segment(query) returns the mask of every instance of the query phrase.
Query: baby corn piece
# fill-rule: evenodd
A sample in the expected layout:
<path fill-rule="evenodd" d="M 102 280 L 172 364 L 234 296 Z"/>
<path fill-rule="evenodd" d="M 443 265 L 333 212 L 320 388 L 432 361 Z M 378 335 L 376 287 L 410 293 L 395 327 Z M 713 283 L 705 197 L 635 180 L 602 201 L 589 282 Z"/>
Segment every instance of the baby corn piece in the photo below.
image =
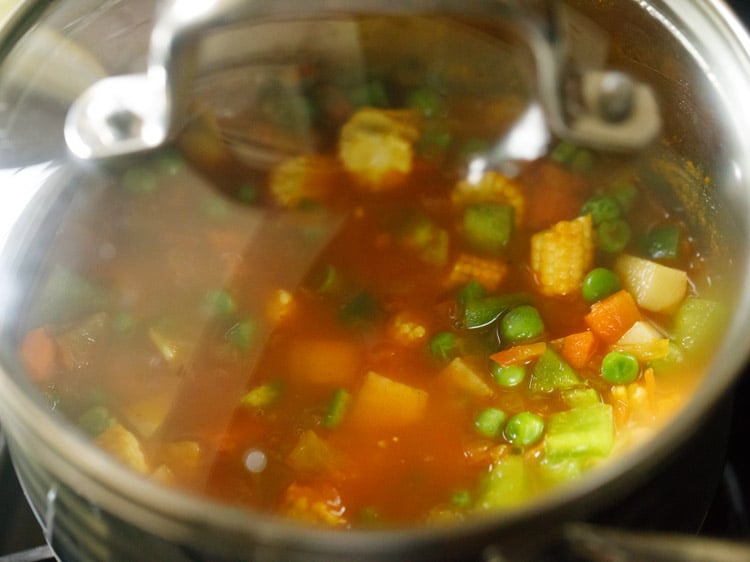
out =
<path fill-rule="evenodd" d="M 525 199 L 519 186 L 512 180 L 496 172 L 489 171 L 484 173 L 478 181 L 463 180 L 457 183 L 452 194 L 452 199 L 455 204 L 464 205 L 475 203 L 489 202 L 507 204 L 513 207 L 514 211 L 515 226 L 522 225 L 525 209 Z"/>
<path fill-rule="evenodd" d="M 585 275 L 592 267 L 594 256 L 594 247 L 591 217 L 587 215 L 568 221 L 560 221 L 549 229 L 536 233 L 531 240 L 531 266 L 540 290 L 543 294 L 553 296 L 562 296 L 578 291 Z"/>
<path fill-rule="evenodd" d="M 449 274 L 446 284 L 451 287 L 463 285 L 472 280 L 476 280 L 489 291 L 493 291 L 497 289 L 504 279 L 508 271 L 508 266 L 504 261 L 483 258 L 467 254 L 461 254 L 454 264 Z"/>
<path fill-rule="evenodd" d="M 371 191 L 379 191 L 397 186 L 405 176 L 411 172 L 414 155 L 413 145 L 420 136 L 415 112 L 405 110 L 386 110 L 370 108 L 363 108 L 355 113 L 342 128 L 340 133 L 338 155 L 345 169 L 357 179 L 359 184 Z"/>
<path fill-rule="evenodd" d="M 392 319 L 388 328 L 389 335 L 396 341 L 405 346 L 409 346 L 420 343 L 427 336 L 427 330 L 423 325 L 406 313 L 400 313 Z"/>
<path fill-rule="evenodd" d="M 285 207 L 294 207 L 306 201 L 319 199 L 326 196 L 330 188 L 336 164 L 335 160 L 317 155 L 304 155 L 288 159 L 273 170 L 270 176 L 270 191 L 275 202 Z"/>

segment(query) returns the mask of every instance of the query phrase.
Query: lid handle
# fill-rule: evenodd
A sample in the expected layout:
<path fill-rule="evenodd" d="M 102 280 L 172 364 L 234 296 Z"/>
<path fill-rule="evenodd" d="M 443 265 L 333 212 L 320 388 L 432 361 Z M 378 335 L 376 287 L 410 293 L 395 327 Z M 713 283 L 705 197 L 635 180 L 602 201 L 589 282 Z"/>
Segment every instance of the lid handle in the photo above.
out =
<path fill-rule="evenodd" d="M 609 150 L 638 150 L 654 140 L 661 126 L 657 102 L 651 88 L 621 73 L 577 69 L 566 56 L 560 25 L 561 7 L 556 0 L 542 0 L 544 18 L 533 17 L 523 2 L 512 0 L 475 0 L 464 2 L 445 0 L 402 0 L 396 3 L 377 0 L 277 0 L 273 1 L 253 0 L 170 0 L 163 3 L 151 35 L 147 71 L 143 73 L 109 77 L 95 83 L 80 96 L 69 109 L 65 125 L 65 138 L 71 152 L 81 159 L 103 159 L 141 152 L 158 148 L 173 138 L 187 121 L 190 86 L 194 78 L 198 47 L 202 38 L 208 31 L 244 22 L 261 22 L 292 18 L 296 19 L 348 13 L 428 14 L 433 13 L 488 16 L 507 19 L 530 46 L 536 66 L 537 92 L 549 128 L 560 137 L 578 144 Z"/>

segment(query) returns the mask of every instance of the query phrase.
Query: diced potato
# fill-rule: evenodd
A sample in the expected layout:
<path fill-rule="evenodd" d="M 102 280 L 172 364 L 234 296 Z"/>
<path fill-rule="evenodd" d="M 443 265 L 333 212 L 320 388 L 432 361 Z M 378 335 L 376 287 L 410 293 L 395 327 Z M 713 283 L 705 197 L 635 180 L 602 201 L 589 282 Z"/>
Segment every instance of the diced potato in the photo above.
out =
<path fill-rule="evenodd" d="M 309 472 L 318 472 L 331 469 L 335 455 L 331 447 L 312 430 L 307 430 L 302 433 L 297 443 L 287 457 L 287 461 L 292 468 L 296 471 Z"/>
<path fill-rule="evenodd" d="M 427 329 L 417 320 L 411 317 L 406 313 L 402 313 L 395 316 L 388 326 L 388 333 L 392 339 L 404 346 L 410 346 L 418 344 L 424 340 L 427 335 Z"/>
<path fill-rule="evenodd" d="M 414 152 L 413 145 L 420 136 L 415 113 L 407 110 L 386 110 L 370 108 L 363 108 L 355 113 L 341 129 L 338 154 L 346 170 L 354 176 L 362 186 L 372 191 L 378 191 L 395 187 L 412 171 Z"/>
<path fill-rule="evenodd" d="M 477 181 L 462 180 L 457 183 L 451 196 L 455 204 L 463 205 L 488 202 L 507 204 L 513 207 L 515 226 L 523 224 L 525 209 L 525 201 L 523 193 L 517 184 L 512 180 L 496 172 L 488 171 Z"/>
<path fill-rule="evenodd" d="M 318 155 L 303 155 L 286 160 L 273 170 L 270 176 L 270 191 L 275 202 L 285 207 L 295 207 L 304 202 L 318 200 L 328 194 L 332 186 L 336 163 L 332 159 Z"/>
<path fill-rule="evenodd" d="M 428 395 L 425 391 L 385 377 L 374 372 L 369 372 L 365 377 L 364 383 L 355 397 L 352 405 L 350 419 L 355 425 L 365 428 L 390 430 L 408 426 L 420 421 L 426 413 Z"/>
<path fill-rule="evenodd" d="M 618 340 L 611 346 L 611 350 L 630 353 L 636 356 L 640 361 L 645 362 L 664 358 L 668 356 L 670 351 L 669 340 L 662 335 L 654 326 L 644 320 L 639 320 Z"/>
<path fill-rule="evenodd" d="M 464 394 L 480 398 L 486 398 L 494 395 L 493 390 L 471 366 L 463 358 L 454 358 L 443 370 L 440 375 L 441 379 L 447 384 Z"/>
<path fill-rule="evenodd" d="M 149 394 L 130 402 L 123 408 L 122 413 L 124 420 L 142 437 L 149 439 L 162 424 L 171 411 L 179 386 L 179 381 L 176 377 L 165 380 L 154 388 Z"/>
<path fill-rule="evenodd" d="M 111 426 L 98 436 L 95 440 L 96 444 L 104 450 L 112 455 L 134 471 L 144 474 L 148 473 L 149 469 L 147 460 L 141 444 L 137 437 L 122 425 L 117 423 Z"/>
<path fill-rule="evenodd" d="M 198 468 L 202 459 L 202 448 L 199 442 L 195 441 L 179 441 L 165 444 L 163 448 L 163 456 L 165 460 L 172 469 L 179 469 L 192 471 Z"/>
<path fill-rule="evenodd" d="M 637 320 L 616 343 L 618 345 L 627 345 L 649 343 L 662 338 L 664 336 L 652 324 L 644 320 Z"/>
<path fill-rule="evenodd" d="M 346 386 L 353 381 L 359 371 L 361 362 L 360 353 L 356 345 L 347 341 L 338 339 L 312 337 L 296 340 L 291 346 L 289 352 L 289 375 L 293 380 L 323 386 Z"/>
<path fill-rule="evenodd" d="M 467 254 L 461 254 L 454 264 L 449 274 L 446 284 L 450 287 L 455 287 L 467 284 L 470 280 L 475 280 L 490 291 L 496 290 L 505 278 L 509 269 L 507 264 L 500 260 L 482 258 Z"/>
<path fill-rule="evenodd" d="M 653 261 L 629 255 L 623 255 L 618 258 L 614 268 L 620 277 L 625 288 L 634 295 L 639 306 L 644 309 L 654 312 L 670 312 L 683 300 L 687 293 L 688 277 L 685 271 L 665 266 Z"/>
<path fill-rule="evenodd" d="M 593 232 L 590 214 L 570 221 L 561 221 L 549 229 L 533 235 L 531 241 L 531 266 L 540 290 L 543 294 L 553 296 L 563 296 L 580 290 L 580 285 L 586 274 L 592 267 L 594 256 Z"/>

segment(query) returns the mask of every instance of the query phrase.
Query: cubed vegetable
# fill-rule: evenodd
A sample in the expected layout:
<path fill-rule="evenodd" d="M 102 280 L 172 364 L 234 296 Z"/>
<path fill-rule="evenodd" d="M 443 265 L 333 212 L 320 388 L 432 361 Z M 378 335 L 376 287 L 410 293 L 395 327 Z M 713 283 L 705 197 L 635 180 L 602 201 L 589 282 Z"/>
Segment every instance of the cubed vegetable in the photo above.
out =
<path fill-rule="evenodd" d="M 589 330 L 564 336 L 559 342 L 559 350 L 564 360 L 568 362 L 574 369 L 582 369 L 587 366 L 594 356 L 598 348 L 598 341 L 595 335 Z"/>
<path fill-rule="evenodd" d="M 478 181 L 463 180 L 457 183 L 452 194 L 453 203 L 463 206 L 475 204 L 491 203 L 499 205 L 508 205 L 513 208 L 512 218 L 515 226 L 520 226 L 523 222 L 525 211 L 525 199 L 522 189 L 513 180 L 495 172 L 490 171 L 484 173 Z"/>
<path fill-rule="evenodd" d="M 681 305 L 675 316 L 673 328 L 673 338 L 682 348 L 687 350 L 698 349 L 705 350 L 715 343 L 722 332 L 726 321 L 726 311 L 718 301 L 696 297 L 688 297 Z"/>
<path fill-rule="evenodd" d="M 606 458 L 610 453 L 614 444 L 614 422 L 612 408 L 609 404 L 600 403 L 587 406 L 577 407 L 570 410 L 549 415 L 544 442 L 545 457 L 552 463 L 577 458 L 589 460 Z"/>
<path fill-rule="evenodd" d="M 530 384 L 530 388 L 532 392 L 546 393 L 580 384 L 581 380 L 571 366 L 566 363 L 557 353 L 548 346 L 539 358 L 533 368 Z"/>
<path fill-rule="evenodd" d="M 459 357 L 450 362 L 443 370 L 440 375 L 445 384 L 449 385 L 464 394 L 480 398 L 485 398 L 493 396 L 494 392 L 475 368 L 468 364 L 466 360 Z"/>
<path fill-rule="evenodd" d="M 642 317 L 635 301 L 630 293 L 624 289 L 606 298 L 593 304 L 584 319 L 588 326 L 595 335 L 606 343 L 615 343 Z"/>
<path fill-rule="evenodd" d="M 487 509 L 508 508 L 520 504 L 532 494 L 532 485 L 530 476 L 522 456 L 516 455 L 511 455 L 494 464 L 491 470 L 483 482 L 477 498 L 476 506 L 480 509 Z"/>
<path fill-rule="evenodd" d="M 688 278 L 685 271 L 665 266 L 653 261 L 629 255 L 624 255 L 617 258 L 615 265 L 615 270 L 622 280 L 624 286 L 635 298 L 640 307 L 653 312 L 670 312 L 685 298 Z"/>
<path fill-rule="evenodd" d="M 679 256 L 680 240 L 680 227 L 674 223 L 655 227 L 649 230 L 642 241 L 643 248 L 647 255 L 652 259 L 674 259 Z"/>
<path fill-rule="evenodd" d="M 425 391 L 388 378 L 374 372 L 369 372 L 365 377 L 363 384 L 354 397 L 350 413 L 352 423 L 359 427 L 375 430 L 392 430 L 411 425 L 420 421 L 426 413 L 428 395 Z"/>
<path fill-rule="evenodd" d="M 290 378 L 295 381 L 320 386 L 347 386 L 352 383 L 359 372 L 361 361 L 361 356 L 356 344 L 345 340 L 320 337 L 310 337 L 297 339 L 290 347 L 288 355 L 288 366 Z"/>
<path fill-rule="evenodd" d="M 463 237 L 471 248 L 479 252 L 490 254 L 497 254 L 503 251 L 510 241 L 513 231 L 513 218 L 514 212 L 513 207 L 507 205 L 488 203 L 482 204 L 471 204 L 464 208 L 462 227 Z"/>
<path fill-rule="evenodd" d="M 333 468 L 332 463 L 334 460 L 334 452 L 327 442 L 310 429 L 302 432 L 296 444 L 287 457 L 287 461 L 294 470 L 307 473 L 314 472 L 319 472 Z"/>

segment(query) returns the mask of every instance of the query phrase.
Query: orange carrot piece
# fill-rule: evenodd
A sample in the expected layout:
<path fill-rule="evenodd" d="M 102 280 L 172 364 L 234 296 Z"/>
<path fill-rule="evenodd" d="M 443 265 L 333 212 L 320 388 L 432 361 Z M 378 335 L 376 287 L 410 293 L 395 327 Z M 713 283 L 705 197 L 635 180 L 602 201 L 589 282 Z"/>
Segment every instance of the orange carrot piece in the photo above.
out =
<path fill-rule="evenodd" d="M 27 333 L 21 343 L 19 352 L 21 359 L 29 375 L 34 381 L 39 383 L 48 382 L 52 377 L 55 371 L 57 347 L 53 338 L 49 335 L 44 327 L 39 327 Z"/>
<path fill-rule="evenodd" d="M 561 339 L 560 346 L 560 352 L 564 359 L 573 367 L 580 370 L 586 366 L 595 354 L 597 347 L 597 339 L 593 332 L 588 330 L 582 332 L 571 334 Z"/>
<path fill-rule="evenodd" d="M 614 344 L 641 316 L 637 304 L 630 293 L 624 289 L 606 298 L 593 304 L 589 312 L 584 318 L 587 325 L 595 335 L 608 344 Z"/>
<path fill-rule="evenodd" d="M 518 345 L 496 353 L 490 356 L 491 359 L 502 366 L 517 365 L 526 363 L 541 356 L 546 350 L 546 342 L 537 342 L 537 343 Z"/>

